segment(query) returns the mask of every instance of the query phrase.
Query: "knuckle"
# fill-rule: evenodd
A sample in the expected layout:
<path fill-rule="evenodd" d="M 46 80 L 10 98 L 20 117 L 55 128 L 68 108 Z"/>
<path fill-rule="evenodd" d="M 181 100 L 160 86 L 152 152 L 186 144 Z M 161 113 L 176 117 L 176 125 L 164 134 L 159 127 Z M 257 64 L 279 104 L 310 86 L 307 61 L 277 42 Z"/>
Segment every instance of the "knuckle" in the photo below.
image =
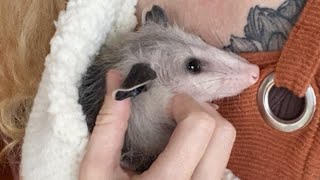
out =
<path fill-rule="evenodd" d="M 224 120 L 221 124 L 219 128 L 220 130 L 224 132 L 224 134 L 228 136 L 233 139 L 236 137 L 236 131 L 235 127 L 229 122 L 230 121 Z"/>
<path fill-rule="evenodd" d="M 107 113 L 103 113 L 105 114 L 98 114 L 96 118 L 96 123 L 110 123 L 110 118 L 111 114 Z"/>
<path fill-rule="evenodd" d="M 189 117 L 191 121 L 193 121 L 196 127 L 201 129 L 204 130 L 208 131 L 213 132 L 214 129 L 216 124 L 214 120 L 208 113 L 204 112 L 192 112 Z"/>
<path fill-rule="evenodd" d="M 119 127 L 119 128 L 122 127 L 126 127 L 128 123 L 126 122 L 128 121 L 122 121 L 118 119 L 120 118 L 113 114 L 99 114 L 96 119 L 95 126 L 111 126 L 116 128 Z"/>

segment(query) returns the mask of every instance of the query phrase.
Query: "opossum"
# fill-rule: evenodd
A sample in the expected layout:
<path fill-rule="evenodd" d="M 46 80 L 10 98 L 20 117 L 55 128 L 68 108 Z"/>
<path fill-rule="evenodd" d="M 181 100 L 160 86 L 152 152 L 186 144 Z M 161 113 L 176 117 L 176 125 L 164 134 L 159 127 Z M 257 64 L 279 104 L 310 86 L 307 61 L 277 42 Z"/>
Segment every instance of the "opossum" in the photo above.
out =
<path fill-rule="evenodd" d="M 131 97 L 132 108 L 122 153 L 122 165 L 132 170 L 143 171 L 147 169 L 165 147 L 176 125 L 175 121 L 166 113 L 166 108 L 171 97 L 177 93 L 184 93 L 189 95 L 199 102 L 210 102 L 214 100 L 237 95 L 257 81 L 259 77 L 259 67 L 232 53 L 210 46 L 198 36 L 186 32 L 174 24 L 170 25 L 165 11 L 160 6 L 153 6 L 151 10 L 146 13 L 142 27 L 135 32 L 125 33 L 111 43 L 104 44 L 82 78 L 79 87 L 79 100 L 85 116 L 89 131 L 92 132 L 96 118 L 103 102 L 106 91 L 105 78 L 107 70 L 118 69 L 124 76 L 124 80 L 120 90 L 115 94 L 115 98 L 120 100 Z"/>

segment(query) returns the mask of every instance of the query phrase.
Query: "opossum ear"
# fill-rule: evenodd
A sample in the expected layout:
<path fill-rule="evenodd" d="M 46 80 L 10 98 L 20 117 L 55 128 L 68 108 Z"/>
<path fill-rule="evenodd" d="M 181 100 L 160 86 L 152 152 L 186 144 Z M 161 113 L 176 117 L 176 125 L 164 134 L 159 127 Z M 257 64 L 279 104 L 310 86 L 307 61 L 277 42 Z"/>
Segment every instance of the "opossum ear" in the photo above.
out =
<path fill-rule="evenodd" d="M 164 9 L 157 5 L 153 5 L 152 9 L 150 11 L 146 12 L 144 20 L 144 24 L 147 24 L 149 22 L 154 22 L 165 27 L 167 27 L 168 23 L 168 18 Z"/>
<path fill-rule="evenodd" d="M 145 63 L 140 63 L 133 65 L 133 66 L 127 76 L 124 80 L 121 86 L 121 88 L 113 92 L 113 98 L 120 101 L 130 97 L 134 97 L 147 90 L 147 84 L 154 80 L 157 76 L 155 71 L 151 69 L 150 65 Z"/>

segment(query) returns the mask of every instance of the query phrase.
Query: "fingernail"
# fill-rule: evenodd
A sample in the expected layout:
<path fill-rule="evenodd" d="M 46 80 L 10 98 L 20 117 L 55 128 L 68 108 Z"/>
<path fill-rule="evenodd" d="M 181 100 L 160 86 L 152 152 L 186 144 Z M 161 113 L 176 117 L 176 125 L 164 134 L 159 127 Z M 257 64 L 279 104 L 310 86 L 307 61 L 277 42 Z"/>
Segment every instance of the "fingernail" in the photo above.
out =
<path fill-rule="evenodd" d="M 218 108 L 220 107 L 216 104 L 213 104 L 212 102 L 211 106 L 216 110 L 220 109 Z"/>

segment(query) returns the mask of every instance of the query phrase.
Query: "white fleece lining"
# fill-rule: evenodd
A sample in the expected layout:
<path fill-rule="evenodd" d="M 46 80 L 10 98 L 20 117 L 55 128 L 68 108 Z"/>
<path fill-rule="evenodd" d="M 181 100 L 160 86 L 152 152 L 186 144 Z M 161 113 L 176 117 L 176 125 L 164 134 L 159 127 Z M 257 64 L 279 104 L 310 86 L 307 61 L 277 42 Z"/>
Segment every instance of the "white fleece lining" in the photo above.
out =
<path fill-rule="evenodd" d="M 106 38 L 109 39 L 117 33 L 131 31 L 136 26 L 135 7 L 137 0 L 69 0 L 66 11 L 61 12 L 58 20 L 55 24 L 57 30 L 51 41 L 51 48 L 50 53 L 45 60 L 45 67 L 26 130 L 24 141 L 22 148 L 21 173 L 23 180 L 78 180 L 79 167 L 88 139 L 88 131 L 83 113 L 80 104 L 78 104 L 78 93 L 77 84 L 88 67 L 93 56 L 95 55 Z"/>

